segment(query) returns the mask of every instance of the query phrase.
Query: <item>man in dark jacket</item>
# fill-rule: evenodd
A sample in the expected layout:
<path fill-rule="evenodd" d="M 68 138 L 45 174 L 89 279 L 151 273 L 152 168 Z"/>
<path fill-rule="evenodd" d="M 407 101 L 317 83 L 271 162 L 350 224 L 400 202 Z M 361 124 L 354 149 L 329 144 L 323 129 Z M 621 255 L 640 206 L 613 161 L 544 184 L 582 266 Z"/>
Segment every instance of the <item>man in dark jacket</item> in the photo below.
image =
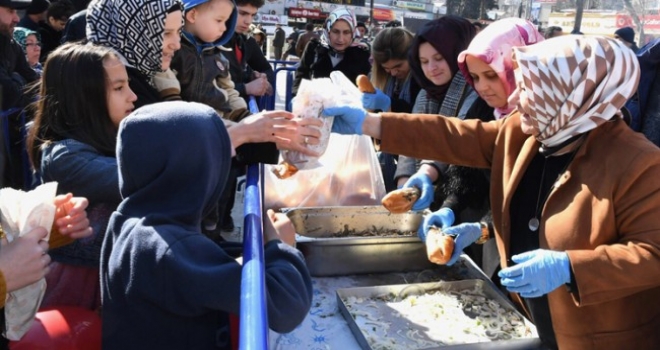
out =
<path fill-rule="evenodd" d="M 276 24 L 275 34 L 274 36 L 273 43 L 275 60 L 280 60 L 282 56 L 282 49 L 284 45 L 285 35 L 284 30 L 282 29 L 280 24 Z"/>
<path fill-rule="evenodd" d="M 296 55 L 295 47 L 296 48 L 297 41 L 300 35 L 300 32 L 295 28 L 293 28 L 293 30 L 286 39 L 287 44 L 288 44 L 286 52 L 284 52 L 282 59 L 282 60 L 286 61 L 289 55 L 294 56 Z"/>
<path fill-rule="evenodd" d="M 60 0 L 50 5 L 47 11 L 46 21 L 41 23 L 39 31 L 41 38 L 41 52 L 40 61 L 45 62 L 49 53 L 56 49 L 60 44 L 64 28 L 70 16 L 74 14 L 75 9 L 69 0 Z"/>
<path fill-rule="evenodd" d="M 25 15 L 21 19 L 17 26 L 25 28 L 38 32 L 41 23 L 43 23 L 46 19 L 46 13 L 50 3 L 48 0 L 32 0 L 32 2 L 28 1 L 29 5 L 25 10 Z"/>
<path fill-rule="evenodd" d="M 20 45 L 13 40 L 13 33 L 14 29 L 19 22 L 19 18 L 16 9 L 26 9 L 30 5 L 30 0 L 0 0 L 0 81 L 2 88 L 2 104 L 1 108 L 3 111 L 16 107 L 22 107 L 26 104 L 23 98 L 23 89 L 25 85 L 38 79 L 37 74 L 30 67 L 26 60 L 25 55 Z"/>
<path fill-rule="evenodd" d="M 255 39 L 247 35 L 251 24 L 260 7 L 264 5 L 264 0 L 237 0 L 236 4 L 238 11 L 238 17 L 233 37 L 224 46 L 233 50 L 223 52 L 224 56 L 229 60 L 231 78 L 235 85 L 235 89 L 239 92 L 241 96 L 247 100 L 249 96 L 264 96 L 272 93 L 272 83 L 274 83 L 274 74 L 271 66 L 261 51 L 258 44 Z"/>
<path fill-rule="evenodd" d="M 0 110 L 6 112 L 13 108 L 23 109 L 30 101 L 30 96 L 24 93 L 26 85 L 38 79 L 38 75 L 29 65 L 21 46 L 13 40 L 13 30 L 19 22 L 19 18 L 17 14 L 17 9 L 25 9 L 30 5 L 30 0 L 0 0 L 0 71 L 1 103 Z M 8 133 L 0 132 L 0 187 L 22 187 L 22 148 L 16 146 L 6 150 L 4 144 L 20 144 L 21 137 L 20 128 L 19 110 L 5 117 L 9 122 L 10 128 Z M 10 134 L 10 140 L 4 140 L 6 134 Z"/>
<path fill-rule="evenodd" d="M 307 23 L 305 27 L 306 32 L 299 37 L 296 44 L 296 56 L 301 57 L 308 42 L 315 38 L 320 39 L 318 35 L 314 31 L 314 27 L 313 23 Z"/>

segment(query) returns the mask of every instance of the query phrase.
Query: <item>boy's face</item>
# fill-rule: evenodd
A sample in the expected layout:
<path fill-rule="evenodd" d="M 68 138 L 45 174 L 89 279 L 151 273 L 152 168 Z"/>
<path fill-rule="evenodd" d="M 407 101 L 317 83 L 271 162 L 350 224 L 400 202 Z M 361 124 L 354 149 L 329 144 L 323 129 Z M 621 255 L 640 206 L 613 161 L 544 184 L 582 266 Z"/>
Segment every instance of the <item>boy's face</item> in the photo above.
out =
<path fill-rule="evenodd" d="M 232 13 L 233 9 L 233 3 L 228 0 L 212 0 L 206 4 L 190 10 L 186 15 L 186 30 L 204 42 L 208 43 L 212 43 L 220 39 L 227 29 L 226 24 Z"/>
<path fill-rule="evenodd" d="M 54 17 L 49 17 L 48 19 L 48 23 L 55 31 L 60 32 L 64 30 L 67 20 L 65 19 L 57 19 Z"/>
<path fill-rule="evenodd" d="M 248 32 L 249 28 L 253 21 L 255 16 L 258 12 L 258 8 L 248 4 L 245 5 L 237 6 L 238 13 L 238 17 L 235 30 L 238 33 L 243 34 Z"/>

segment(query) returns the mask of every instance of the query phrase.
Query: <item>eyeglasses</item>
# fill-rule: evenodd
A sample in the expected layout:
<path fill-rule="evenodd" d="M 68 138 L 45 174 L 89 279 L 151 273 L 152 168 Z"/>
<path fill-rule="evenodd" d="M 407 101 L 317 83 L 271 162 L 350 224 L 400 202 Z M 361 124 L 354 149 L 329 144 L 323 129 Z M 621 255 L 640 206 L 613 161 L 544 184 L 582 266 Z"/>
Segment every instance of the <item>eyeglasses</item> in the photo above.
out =
<path fill-rule="evenodd" d="M 34 46 L 35 47 L 41 47 L 41 43 L 37 42 L 38 43 L 27 43 L 25 44 L 26 48 Z"/>

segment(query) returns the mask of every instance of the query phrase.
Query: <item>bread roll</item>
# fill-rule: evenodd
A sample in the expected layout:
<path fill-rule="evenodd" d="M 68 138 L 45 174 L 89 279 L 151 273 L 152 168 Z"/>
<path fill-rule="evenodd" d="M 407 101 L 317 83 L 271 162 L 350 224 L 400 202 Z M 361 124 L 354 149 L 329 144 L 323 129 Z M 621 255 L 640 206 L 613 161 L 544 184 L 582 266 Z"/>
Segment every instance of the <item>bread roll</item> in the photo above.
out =
<path fill-rule="evenodd" d="M 427 255 L 430 262 L 445 265 L 451 258 L 454 248 L 454 241 L 452 236 L 445 235 L 440 228 L 433 226 L 429 230 L 427 236 L 426 243 Z"/>
<path fill-rule="evenodd" d="M 368 77 L 365 75 L 358 75 L 356 79 L 356 84 L 361 93 L 375 93 L 376 91 L 373 85 L 370 81 Z"/>
<path fill-rule="evenodd" d="M 273 167 L 272 166 L 272 171 L 276 176 L 277 178 L 281 179 L 285 179 L 292 176 L 296 173 L 297 173 L 299 169 L 294 165 L 289 163 L 285 161 Z"/>
<path fill-rule="evenodd" d="M 381 202 L 384 207 L 390 212 L 395 214 L 404 213 L 412 209 L 412 207 L 417 200 L 421 195 L 420 189 L 416 187 L 410 188 L 404 188 L 390 192 L 384 197 Z"/>

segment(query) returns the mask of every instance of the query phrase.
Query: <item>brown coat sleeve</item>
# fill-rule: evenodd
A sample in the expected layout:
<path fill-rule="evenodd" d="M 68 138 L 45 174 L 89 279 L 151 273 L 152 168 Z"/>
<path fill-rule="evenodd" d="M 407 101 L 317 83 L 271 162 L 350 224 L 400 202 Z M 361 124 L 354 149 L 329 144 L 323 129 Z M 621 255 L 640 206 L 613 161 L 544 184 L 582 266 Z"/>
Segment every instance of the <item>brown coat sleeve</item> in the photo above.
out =
<path fill-rule="evenodd" d="M 457 118 L 440 118 L 436 115 L 392 113 L 383 113 L 381 126 L 382 150 L 389 153 L 403 155 L 418 158 L 435 160 L 452 164 L 483 168 L 491 168 L 495 144 L 503 120 L 485 123 L 478 120 L 461 120 Z"/>

